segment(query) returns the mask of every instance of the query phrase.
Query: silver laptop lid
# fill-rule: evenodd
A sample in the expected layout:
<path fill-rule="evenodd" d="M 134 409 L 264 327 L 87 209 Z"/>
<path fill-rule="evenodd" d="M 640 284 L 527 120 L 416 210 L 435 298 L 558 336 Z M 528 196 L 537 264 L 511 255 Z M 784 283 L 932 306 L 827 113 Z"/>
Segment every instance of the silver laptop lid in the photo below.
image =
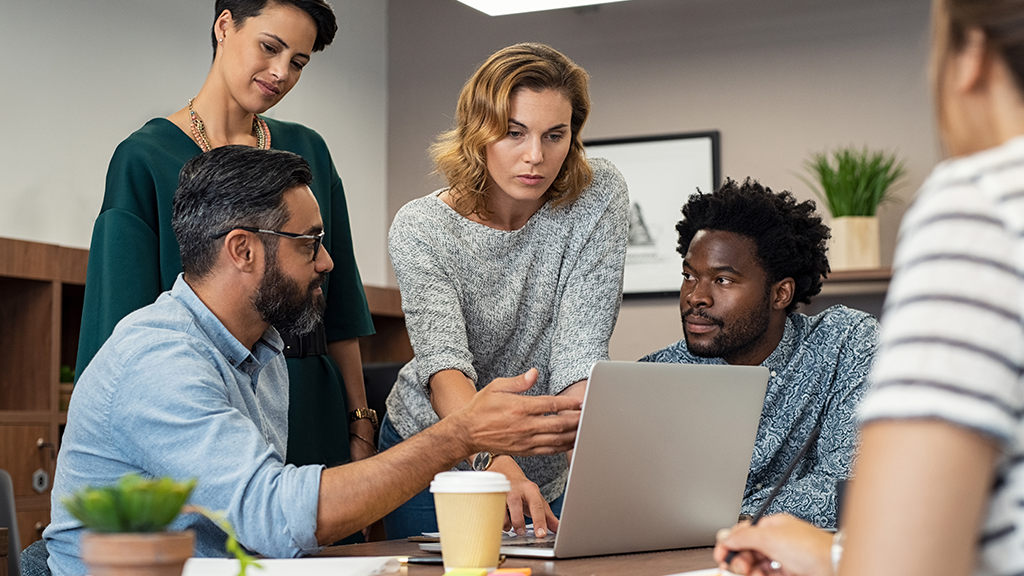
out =
<path fill-rule="evenodd" d="M 714 545 L 716 530 L 735 524 L 740 508 L 769 374 L 765 367 L 614 362 L 598 362 L 593 366 L 589 380 L 554 551 L 559 558 L 634 552 Z"/>

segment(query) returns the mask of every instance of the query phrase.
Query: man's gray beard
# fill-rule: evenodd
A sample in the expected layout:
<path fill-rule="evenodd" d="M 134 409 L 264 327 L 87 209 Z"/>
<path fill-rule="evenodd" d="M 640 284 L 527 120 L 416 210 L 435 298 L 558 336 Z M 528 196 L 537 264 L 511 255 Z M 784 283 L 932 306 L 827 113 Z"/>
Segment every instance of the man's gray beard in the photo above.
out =
<path fill-rule="evenodd" d="M 314 295 L 313 290 L 324 282 L 323 275 L 311 283 L 304 295 L 296 282 L 285 276 L 277 265 L 275 257 L 267 257 L 267 266 L 265 274 L 252 298 L 252 304 L 263 320 L 283 333 L 300 336 L 310 333 L 322 319 L 326 306 L 324 294 Z"/>

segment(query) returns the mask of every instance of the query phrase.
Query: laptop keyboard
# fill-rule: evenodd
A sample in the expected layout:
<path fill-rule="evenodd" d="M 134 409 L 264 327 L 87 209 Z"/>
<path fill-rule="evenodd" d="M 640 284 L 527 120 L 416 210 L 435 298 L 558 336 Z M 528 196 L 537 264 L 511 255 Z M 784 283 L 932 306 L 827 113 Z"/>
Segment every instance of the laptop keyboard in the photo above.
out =
<path fill-rule="evenodd" d="M 555 543 L 555 534 L 550 534 L 540 538 L 533 536 L 504 536 L 502 540 L 501 546 L 509 546 L 531 548 L 553 548 Z"/>

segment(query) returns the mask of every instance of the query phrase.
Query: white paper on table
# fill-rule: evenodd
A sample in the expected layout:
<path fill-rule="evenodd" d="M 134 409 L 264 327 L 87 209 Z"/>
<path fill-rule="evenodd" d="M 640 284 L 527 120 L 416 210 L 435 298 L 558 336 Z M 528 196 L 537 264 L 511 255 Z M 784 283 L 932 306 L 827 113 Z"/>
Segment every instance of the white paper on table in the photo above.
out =
<path fill-rule="evenodd" d="M 372 576 L 400 571 L 400 565 L 396 557 L 313 557 L 293 559 L 258 559 L 263 569 L 251 567 L 246 571 L 248 576 L 292 576 L 298 574 L 305 576 Z M 237 559 L 215 558 L 190 558 L 185 565 L 183 576 L 236 576 L 239 570 L 239 563 Z"/>
<path fill-rule="evenodd" d="M 706 570 L 694 570 L 690 572 L 681 572 L 677 574 L 671 574 L 668 576 L 738 576 L 727 570 L 720 570 L 716 568 L 710 568 Z"/>

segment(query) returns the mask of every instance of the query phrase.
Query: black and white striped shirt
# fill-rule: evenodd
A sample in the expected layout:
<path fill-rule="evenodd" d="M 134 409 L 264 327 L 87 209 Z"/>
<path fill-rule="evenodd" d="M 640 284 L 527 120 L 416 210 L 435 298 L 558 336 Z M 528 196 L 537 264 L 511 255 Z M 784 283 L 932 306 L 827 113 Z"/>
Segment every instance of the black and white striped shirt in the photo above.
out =
<path fill-rule="evenodd" d="M 980 535 L 979 574 L 1019 574 L 1024 572 L 1024 339 L 1024 136 L 1000 146 L 968 157 L 946 161 L 935 168 L 901 226 L 894 265 L 896 270 L 886 301 L 880 347 L 872 373 L 873 388 L 861 406 L 861 423 L 878 419 L 939 418 L 995 438 L 1003 449 L 985 523 Z"/>

